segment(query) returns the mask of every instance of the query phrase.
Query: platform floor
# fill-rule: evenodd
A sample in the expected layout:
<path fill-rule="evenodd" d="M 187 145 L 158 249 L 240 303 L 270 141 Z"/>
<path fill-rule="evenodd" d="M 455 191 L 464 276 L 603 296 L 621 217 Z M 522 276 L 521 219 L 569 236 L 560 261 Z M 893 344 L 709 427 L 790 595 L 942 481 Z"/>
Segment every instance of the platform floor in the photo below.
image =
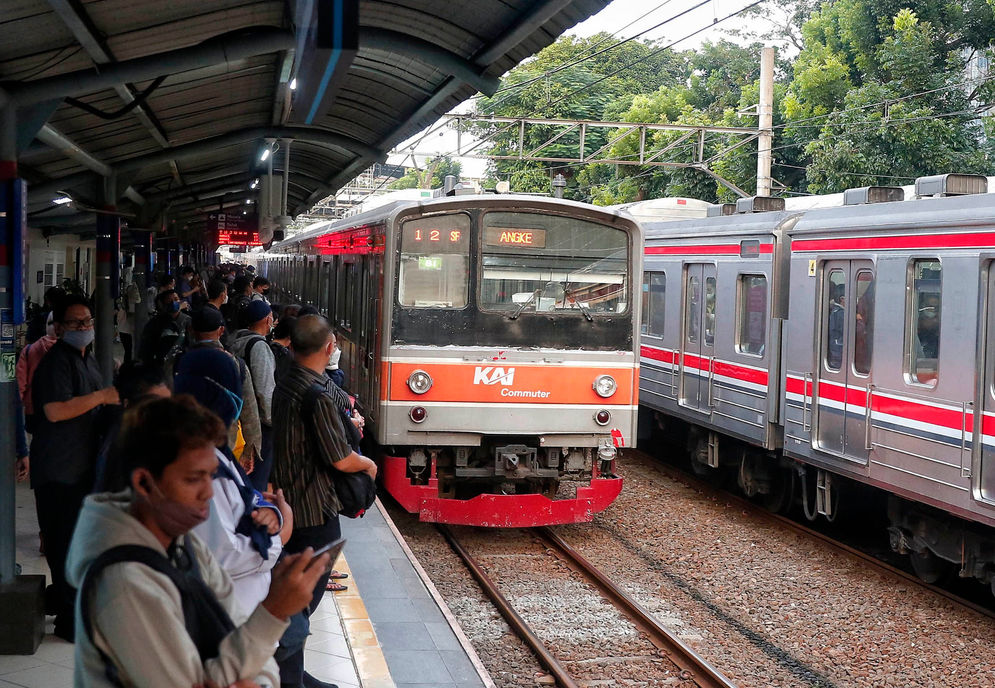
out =
<path fill-rule="evenodd" d="M 377 506 L 364 518 L 353 521 L 343 518 L 343 534 L 349 540 L 336 568 L 350 573 L 347 591 L 327 594 L 312 619 L 312 634 L 306 645 L 305 667 L 316 678 L 337 684 L 341 688 L 415 688 L 423 686 L 473 688 L 494 686 L 472 651 L 462 649 L 470 644 L 447 622 L 448 609 L 441 608 L 419 574 L 417 564 L 408 558 L 408 551 Z M 33 656 L 0 656 L 0 688 L 69 688 L 73 685 L 74 646 L 49 634 Z M 18 485 L 16 495 L 17 560 L 24 574 L 48 574 L 47 562 L 38 551 L 38 530 L 33 494 L 24 483 Z M 53 631 L 50 616 L 47 631 Z"/>

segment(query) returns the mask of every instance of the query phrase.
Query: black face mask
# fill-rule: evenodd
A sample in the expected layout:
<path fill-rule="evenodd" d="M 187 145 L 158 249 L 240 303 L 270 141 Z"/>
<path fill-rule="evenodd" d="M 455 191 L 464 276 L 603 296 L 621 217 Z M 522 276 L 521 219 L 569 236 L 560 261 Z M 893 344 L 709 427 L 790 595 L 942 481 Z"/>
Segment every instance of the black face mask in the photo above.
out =
<path fill-rule="evenodd" d="M 266 288 L 261 291 L 262 295 L 266 296 L 270 293 L 270 289 L 268 288 Z"/>

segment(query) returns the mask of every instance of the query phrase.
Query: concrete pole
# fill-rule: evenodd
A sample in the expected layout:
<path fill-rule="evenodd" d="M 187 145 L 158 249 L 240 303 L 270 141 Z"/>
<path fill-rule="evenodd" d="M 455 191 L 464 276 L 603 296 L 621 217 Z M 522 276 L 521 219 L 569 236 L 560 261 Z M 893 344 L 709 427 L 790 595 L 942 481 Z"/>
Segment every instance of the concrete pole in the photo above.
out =
<path fill-rule="evenodd" d="M 761 67 L 760 72 L 758 113 L 759 117 L 758 128 L 760 133 L 758 139 L 757 174 L 756 196 L 769 196 L 771 192 L 772 144 L 773 140 L 772 122 L 773 118 L 773 90 L 775 49 L 771 47 L 764 47 L 761 54 Z"/>

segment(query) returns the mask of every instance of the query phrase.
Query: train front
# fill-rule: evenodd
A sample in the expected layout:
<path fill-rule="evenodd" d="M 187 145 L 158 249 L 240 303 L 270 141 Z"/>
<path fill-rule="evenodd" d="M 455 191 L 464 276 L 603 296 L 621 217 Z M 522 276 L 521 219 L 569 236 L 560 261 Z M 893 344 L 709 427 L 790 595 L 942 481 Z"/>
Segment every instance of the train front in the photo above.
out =
<path fill-rule="evenodd" d="M 426 521 L 494 527 L 525 527 L 587 521 L 617 498 L 623 483 L 613 472 L 618 449 L 633 444 L 637 420 L 639 295 L 641 260 L 641 229 L 629 218 L 581 204 L 533 198 L 493 196 L 428 204 L 401 213 L 389 224 L 388 245 L 393 246 L 393 265 L 385 269 L 384 293 L 394 295 L 383 319 L 390 341 L 382 365 L 379 442 L 389 450 L 381 471 L 386 487 L 404 508 Z"/>

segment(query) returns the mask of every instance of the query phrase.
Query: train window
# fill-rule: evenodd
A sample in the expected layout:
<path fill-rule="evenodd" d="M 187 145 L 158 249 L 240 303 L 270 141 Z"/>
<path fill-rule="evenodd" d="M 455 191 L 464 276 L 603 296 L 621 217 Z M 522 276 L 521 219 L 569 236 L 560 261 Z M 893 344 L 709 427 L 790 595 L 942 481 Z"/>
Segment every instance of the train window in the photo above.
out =
<path fill-rule="evenodd" d="M 659 337 L 664 337 L 665 296 L 666 286 L 666 275 L 662 272 L 644 272 L 641 334 Z"/>
<path fill-rule="evenodd" d="M 856 306 L 853 310 L 853 320 L 851 324 L 854 334 L 853 366 L 856 373 L 863 375 L 869 375 L 872 357 L 874 310 L 874 276 L 871 270 L 862 269 L 857 272 L 854 287 L 856 298 Z"/>
<path fill-rule="evenodd" d="M 826 315 L 826 326 L 823 334 L 826 339 L 825 352 L 825 366 L 832 371 L 840 371 L 843 353 L 846 306 L 846 277 L 844 271 L 839 269 L 832 269 L 829 274 L 828 287 L 824 296 L 826 303 L 824 311 Z"/>
<path fill-rule="evenodd" d="M 765 350 L 767 294 L 767 278 L 763 275 L 739 275 L 737 298 L 739 302 L 738 313 L 737 339 L 736 348 L 741 353 L 759 356 L 763 356 Z"/>
<path fill-rule="evenodd" d="M 688 343 L 697 343 L 699 340 L 699 317 L 700 301 L 701 297 L 700 292 L 700 279 L 696 276 L 689 276 L 686 297 L 686 312 L 685 321 L 687 324 L 687 337 Z"/>
<path fill-rule="evenodd" d="M 481 239 L 482 271 L 479 300 L 481 308 L 508 311 L 530 310 L 546 312 L 571 312 L 581 316 L 623 313 L 628 309 L 627 295 L 629 238 L 624 231 L 576 218 L 525 212 L 491 212 L 484 215 Z"/>
<path fill-rule="evenodd" d="M 704 324 L 704 345 L 710 347 L 714 345 L 714 339 L 716 320 L 715 316 L 716 304 L 716 281 L 715 277 L 705 277 L 705 301 Z"/>
<path fill-rule="evenodd" d="M 911 262 L 906 310 L 906 375 L 910 383 L 935 386 L 938 378 L 938 359 L 940 336 L 941 294 L 941 263 L 936 259 L 916 259 Z"/>
<path fill-rule="evenodd" d="M 470 218 L 463 214 L 449 214 L 421 218 L 403 223 L 401 234 L 401 250 L 398 280 L 398 301 L 403 306 L 419 308 L 462 308 L 468 304 L 468 282 Z"/>

